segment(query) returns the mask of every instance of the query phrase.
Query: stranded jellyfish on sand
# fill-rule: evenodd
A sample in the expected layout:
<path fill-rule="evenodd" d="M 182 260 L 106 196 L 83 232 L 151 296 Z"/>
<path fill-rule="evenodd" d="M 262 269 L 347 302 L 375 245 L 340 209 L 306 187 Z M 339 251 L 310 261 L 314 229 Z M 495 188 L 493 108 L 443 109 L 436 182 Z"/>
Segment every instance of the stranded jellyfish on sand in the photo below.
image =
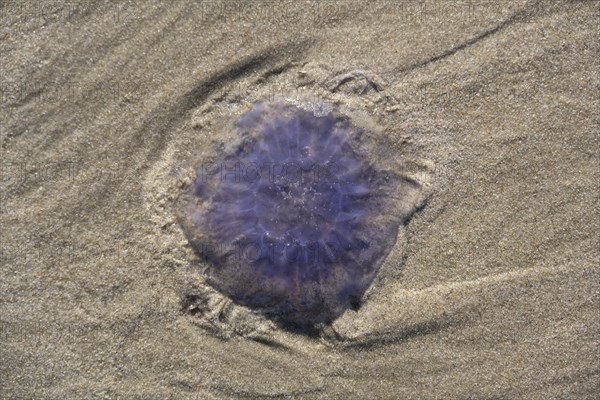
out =
<path fill-rule="evenodd" d="M 238 303 L 261 312 L 279 321 L 300 324 L 328 323 L 342 314 L 346 309 L 358 307 L 361 298 L 370 285 L 381 263 L 394 244 L 400 219 L 393 211 L 394 178 L 379 169 L 378 160 L 370 158 L 368 134 L 350 118 L 330 106 L 314 107 L 279 101 L 272 103 L 258 103 L 237 121 L 238 138 L 215 160 L 198 164 L 195 181 L 180 203 L 180 222 L 191 244 L 206 261 L 206 278 L 211 285 Z"/>

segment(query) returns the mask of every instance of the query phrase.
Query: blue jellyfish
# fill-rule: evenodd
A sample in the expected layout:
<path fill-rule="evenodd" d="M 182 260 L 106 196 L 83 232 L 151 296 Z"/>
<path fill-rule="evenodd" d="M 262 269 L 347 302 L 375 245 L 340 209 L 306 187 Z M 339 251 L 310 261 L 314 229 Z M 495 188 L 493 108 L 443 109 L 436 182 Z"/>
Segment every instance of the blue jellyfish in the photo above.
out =
<path fill-rule="evenodd" d="M 334 108 L 325 113 L 317 113 L 289 102 L 279 101 L 271 103 L 258 103 L 237 121 L 238 137 L 212 162 L 200 162 L 195 181 L 182 198 L 180 222 L 191 244 L 207 262 L 206 277 L 211 285 L 238 303 L 261 312 L 280 321 L 301 324 L 329 323 L 349 308 L 357 308 L 363 295 L 371 284 L 379 266 L 394 244 L 400 220 L 391 213 L 393 178 L 377 169 L 376 160 L 369 160 L 368 140 L 363 129 L 353 124 L 351 119 Z"/>

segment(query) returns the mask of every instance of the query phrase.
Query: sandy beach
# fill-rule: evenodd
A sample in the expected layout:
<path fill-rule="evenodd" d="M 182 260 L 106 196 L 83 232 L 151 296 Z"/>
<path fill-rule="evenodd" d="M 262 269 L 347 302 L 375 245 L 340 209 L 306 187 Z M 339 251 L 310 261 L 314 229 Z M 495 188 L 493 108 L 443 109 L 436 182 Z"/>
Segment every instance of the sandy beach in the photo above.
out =
<path fill-rule="evenodd" d="M 599 74 L 600 3 L 592 1 L 384 1 L 233 2 L 173 1 L 58 2 L 0 1 L 0 263 L 0 399 L 595 399 L 600 391 L 598 309 L 600 245 Z M 198 163 L 237 138 L 232 124 L 257 102 L 277 100 L 325 99 L 368 120 L 375 149 L 371 162 L 390 168 L 413 184 L 388 212 L 406 216 L 391 249 L 359 306 L 314 329 L 289 329 L 217 292 L 205 279 L 206 261 L 193 250 L 177 217 L 179 199 L 191 187 Z"/>

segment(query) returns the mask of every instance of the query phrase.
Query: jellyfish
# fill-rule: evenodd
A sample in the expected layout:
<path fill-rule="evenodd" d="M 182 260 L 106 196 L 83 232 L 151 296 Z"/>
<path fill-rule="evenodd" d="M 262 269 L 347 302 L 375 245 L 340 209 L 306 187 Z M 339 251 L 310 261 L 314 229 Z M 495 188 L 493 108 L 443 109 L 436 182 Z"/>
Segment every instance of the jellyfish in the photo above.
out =
<path fill-rule="evenodd" d="M 279 100 L 271 102 L 258 102 L 236 121 L 234 139 L 219 155 L 217 161 L 198 163 L 196 177 L 179 203 L 179 221 L 190 243 L 206 264 L 205 274 L 208 283 L 237 303 L 258 311 L 279 321 L 300 324 L 330 323 L 349 309 L 356 309 L 394 243 L 401 219 L 394 211 L 394 194 L 397 190 L 393 176 L 381 169 L 369 151 L 370 137 L 365 130 L 333 105 L 316 107 Z"/>

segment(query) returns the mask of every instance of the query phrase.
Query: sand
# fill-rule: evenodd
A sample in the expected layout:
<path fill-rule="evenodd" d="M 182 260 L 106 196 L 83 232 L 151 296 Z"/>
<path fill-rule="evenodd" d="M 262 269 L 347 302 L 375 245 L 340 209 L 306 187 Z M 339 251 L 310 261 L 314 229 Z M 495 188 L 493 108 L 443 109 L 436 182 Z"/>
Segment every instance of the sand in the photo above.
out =
<path fill-rule="evenodd" d="M 598 47 L 600 5 L 596 2 L 375 2 L 345 1 L 280 3 L 175 1 L 163 2 L 0 2 L 0 135 L 2 176 L 0 182 L 1 316 L 0 398 L 10 399 L 594 399 L 598 390 L 598 264 L 599 260 Z M 383 128 L 375 136 L 418 184 L 420 208 L 401 230 L 361 308 L 313 331 L 290 331 L 215 294 L 203 281 L 201 261 L 188 244 L 175 217 L 174 203 L 193 178 L 193 163 L 236 135 L 223 127 L 260 98 L 325 95 L 374 115 Z M 335 78 L 350 73 L 352 80 L 337 88 Z"/>

